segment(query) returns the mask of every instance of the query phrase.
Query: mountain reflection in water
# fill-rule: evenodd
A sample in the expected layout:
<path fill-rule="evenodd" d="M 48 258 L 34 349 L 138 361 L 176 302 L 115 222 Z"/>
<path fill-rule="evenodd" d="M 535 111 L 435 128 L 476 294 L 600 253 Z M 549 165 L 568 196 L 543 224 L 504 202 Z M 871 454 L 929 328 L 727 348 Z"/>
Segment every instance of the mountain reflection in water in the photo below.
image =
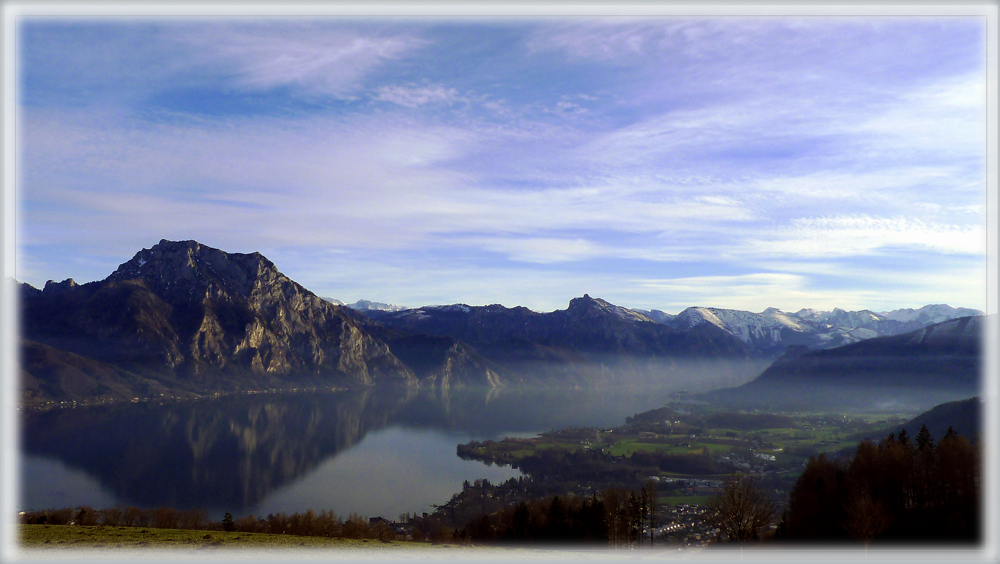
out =
<path fill-rule="evenodd" d="M 488 467 L 456 457 L 457 443 L 514 435 L 529 436 L 548 429 L 569 426 L 618 426 L 626 416 L 663 405 L 672 390 L 565 390 L 491 390 L 463 389 L 450 391 L 370 390 L 349 392 L 241 395 L 209 400 L 159 404 L 143 403 L 23 414 L 22 509 L 80 505 L 114 498 L 118 504 L 148 507 L 205 508 L 214 516 L 228 510 L 238 514 L 330 509 L 345 517 L 349 511 L 394 518 L 401 512 L 429 511 L 432 505 L 445 503 L 465 479 L 487 478 L 496 482 L 520 474 L 515 469 Z M 100 493 L 87 483 L 87 476 L 97 481 Z"/>

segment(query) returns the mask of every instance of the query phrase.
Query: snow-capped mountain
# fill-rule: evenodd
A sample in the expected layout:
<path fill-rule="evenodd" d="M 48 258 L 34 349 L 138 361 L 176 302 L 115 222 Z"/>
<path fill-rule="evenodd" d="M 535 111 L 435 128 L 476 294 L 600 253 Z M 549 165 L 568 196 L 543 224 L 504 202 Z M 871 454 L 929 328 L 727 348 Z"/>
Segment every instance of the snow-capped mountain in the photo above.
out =
<path fill-rule="evenodd" d="M 916 310 L 904 309 L 881 313 L 876 313 L 869 310 L 847 311 L 837 308 L 832 311 L 805 309 L 789 314 L 774 308 L 769 308 L 760 313 L 718 308 L 691 307 L 660 322 L 682 330 L 704 323 L 712 324 L 735 336 L 759 353 L 767 356 L 779 354 L 791 345 L 803 345 L 813 349 L 831 348 L 880 336 L 894 335 L 916 330 L 931 324 L 967 316 L 983 315 L 981 311 L 964 308 L 955 308 L 945 305 L 929 305 Z"/>
<path fill-rule="evenodd" d="M 945 304 L 934 304 L 925 306 L 915 310 L 911 308 L 899 309 L 887 312 L 883 312 L 878 314 L 884 318 L 905 323 L 915 321 L 924 324 L 933 323 L 937 323 L 951 319 L 969 316 L 980 316 L 984 313 L 978 310 L 966 308 L 954 308 Z"/>
<path fill-rule="evenodd" d="M 407 309 L 407 307 L 398 305 L 379 302 L 374 302 L 362 299 L 352 304 L 346 304 L 349 308 L 360 311 L 367 311 L 371 310 L 384 311 L 399 311 Z"/>
<path fill-rule="evenodd" d="M 760 313 L 718 308 L 690 307 L 678 314 L 669 324 L 677 329 L 687 329 L 703 323 L 710 323 L 733 335 L 757 351 L 765 355 L 778 353 L 790 345 L 802 345 L 813 346 L 814 344 L 808 324 L 775 308 L 770 308 Z"/>
<path fill-rule="evenodd" d="M 409 309 L 405 306 L 377 302 L 361 299 L 354 303 L 349 304 L 333 298 L 327 297 L 323 297 L 322 299 L 333 304 L 359 311 L 399 311 Z"/>
<path fill-rule="evenodd" d="M 649 318 L 658 323 L 667 324 L 676 317 L 674 314 L 670 314 L 657 309 L 649 310 L 633 309 L 632 311 L 637 312 Z"/>

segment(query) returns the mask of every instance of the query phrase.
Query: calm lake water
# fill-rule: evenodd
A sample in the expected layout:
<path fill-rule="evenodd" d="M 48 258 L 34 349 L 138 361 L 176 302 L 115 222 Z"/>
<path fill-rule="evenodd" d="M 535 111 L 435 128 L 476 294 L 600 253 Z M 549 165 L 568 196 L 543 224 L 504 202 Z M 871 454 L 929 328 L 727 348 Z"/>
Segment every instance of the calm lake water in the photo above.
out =
<path fill-rule="evenodd" d="M 673 389 L 650 390 L 477 390 L 429 391 L 371 390 L 356 392 L 241 395 L 209 400 L 158 404 L 144 403 L 25 414 L 22 419 L 21 510 L 87 505 L 97 508 L 116 506 L 204 508 L 217 520 L 228 510 L 237 515 L 332 510 L 343 518 L 353 512 L 366 516 L 398 517 L 402 513 L 431 511 L 461 489 L 463 481 L 484 478 L 496 483 L 521 474 L 516 470 L 461 460 L 455 453 L 458 443 L 511 436 L 532 436 L 549 429 L 571 426 L 619 426 L 629 415 L 664 405 Z"/>

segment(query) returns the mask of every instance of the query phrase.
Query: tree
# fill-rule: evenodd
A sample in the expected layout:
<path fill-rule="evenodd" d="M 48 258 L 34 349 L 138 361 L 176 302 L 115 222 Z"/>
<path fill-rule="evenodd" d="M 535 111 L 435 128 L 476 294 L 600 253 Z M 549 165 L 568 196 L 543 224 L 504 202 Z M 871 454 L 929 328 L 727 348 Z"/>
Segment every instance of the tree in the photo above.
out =
<path fill-rule="evenodd" d="M 936 445 L 926 428 L 921 428 L 914 445 L 901 430 L 899 437 L 883 441 L 877 447 L 868 440 L 859 444 L 852 461 L 828 461 L 822 456 L 810 461 L 792 489 L 783 532 L 789 540 L 838 540 L 850 535 L 867 545 L 872 542 L 897 542 L 907 540 L 934 541 L 974 541 L 980 538 L 980 455 L 978 449 L 952 430 Z"/>
<path fill-rule="evenodd" d="M 843 462 L 828 459 L 823 453 L 816 457 L 811 457 L 802 473 L 791 490 L 788 505 L 788 513 L 785 520 L 785 531 L 790 539 L 807 539 L 817 541 L 827 541 L 845 540 L 848 536 L 840 524 L 843 520 L 842 500 L 845 475 Z M 862 442 L 857 452 L 871 456 L 875 453 Z M 862 456 L 860 463 L 865 466 L 868 456 Z"/>
<path fill-rule="evenodd" d="M 919 431 L 916 439 L 917 445 L 918 450 L 922 451 L 928 448 L 933 448 L 933 440 L 929 431 L 925 425 L 921 425 L 921 427 Z"/>
<path fill-rule="evenodd" d="M 646 508 L 648 512 L 650 537 L 650 548 L 652 548 L 654 531 L 656 525 L 656 521 L 655 517 L 657 501 L 656 488 L 656 483 L 651 479 L 647 479 L 642 490 L 643 495 L 646 502 Z"/>
<path fill-rule="evenodd" d="M 772 499 L 753 477 L 737 474 L 726 479 L 722 492 L 708 499 L 705 521 L 717 527 L 731 539 L 740 542 L 758 538 L 762 529 L 772 523 L 777 513 L 777 508 Z"/>
<path fill-rule="evenodd" d="M 900 444 L 905 447 L 909 446 L 909 438 L 905 428 L 901 429 L 901 430 L 897 439 Z"/>
<path fill-rule="evenodd" d="M 235 531 L 235 524 L 233 515 L 230 512 L 226 512 L 222 520 L 223 529 L 226 531 Z"/>
<path fill-rule="evenodd" d="M 880 501 L 873 499 L 867 490 L 862 489 L 852 494 L 845 506 L 845 520 L 842 525 L 846 531 L 864 544 L 867 553 L 867 549 L 874 537 L 886 530 L 892 523 L 892 517 Z"/>

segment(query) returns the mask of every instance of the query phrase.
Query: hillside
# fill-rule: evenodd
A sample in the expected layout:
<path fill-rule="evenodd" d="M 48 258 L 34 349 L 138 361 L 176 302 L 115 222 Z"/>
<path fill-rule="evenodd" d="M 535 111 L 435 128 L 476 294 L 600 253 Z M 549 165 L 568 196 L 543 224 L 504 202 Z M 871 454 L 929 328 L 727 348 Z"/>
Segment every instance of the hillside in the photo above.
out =
<path fill-rule="evenodd" d="M 898 436 L 901 430 L 905 429 L 910 439 L 915 439 L 922 424 L 926 426 L 936 444 L 945 436 L 949 427 L 961 436 L 972 439 L 980 434 L 983 409 L 982 400 L 979 396 L 951 402 L 938 405 L 901 425 L 888 429 L 881 436 L 883 437 L 891 431 Z"/>
<path fill-rule="evenodd" d="M 791 349 L 754 380 L 740 387 L 714 392 L 703 396 L 707 400 L 731 404 L 781 406 L 833 405 L 886 406 L 908 402 L 918 405 L 931 405 L 979 393 L 980 386 L 982 317 L 965 317 L 928 326 L 905 334 L 874 338 L 836 348 L 812 351 L 802 348 Z"/>

